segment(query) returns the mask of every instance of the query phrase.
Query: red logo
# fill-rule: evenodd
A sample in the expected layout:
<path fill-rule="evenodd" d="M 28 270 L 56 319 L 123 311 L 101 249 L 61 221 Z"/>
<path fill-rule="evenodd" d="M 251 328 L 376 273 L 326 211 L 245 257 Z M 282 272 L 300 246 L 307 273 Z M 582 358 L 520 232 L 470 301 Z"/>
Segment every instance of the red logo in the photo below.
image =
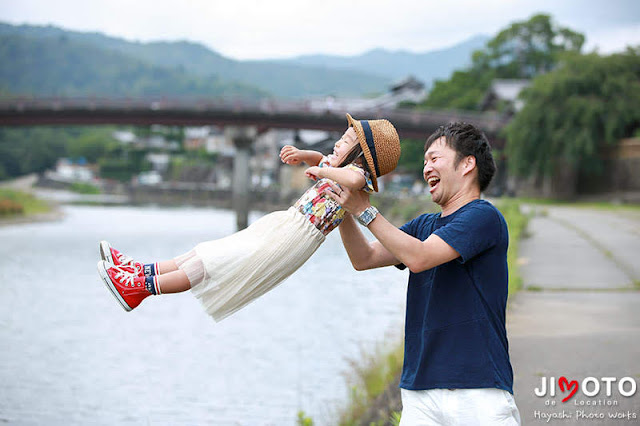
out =
<path fill-rule="evenodd" d="M 566 387 L 566 391 L 570 391 L 569 395 L 562 400 L 562 402 L 565 402 L 575 395 L 578 390 L 579 386 L 577 380 L 572 380 L 570 383 L 566 377 L 563 376 L 558 379 L 558 384 L 560 388 L 563 393 L 565 392 L 565 385 Z"/>

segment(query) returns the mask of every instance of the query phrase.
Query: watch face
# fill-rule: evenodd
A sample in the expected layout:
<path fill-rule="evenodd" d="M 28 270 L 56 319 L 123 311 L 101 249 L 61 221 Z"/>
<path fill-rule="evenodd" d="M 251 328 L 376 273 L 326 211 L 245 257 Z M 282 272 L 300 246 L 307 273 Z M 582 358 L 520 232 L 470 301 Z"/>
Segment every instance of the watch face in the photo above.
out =
<path fill-rule="evenodd" d="M 362 225 L 367 226 L 368 226 L 370 222 L 374 219 L 377 212 L 374 207 L 369 207 L 360 215 L 358 216 L 358 220 Z"/>

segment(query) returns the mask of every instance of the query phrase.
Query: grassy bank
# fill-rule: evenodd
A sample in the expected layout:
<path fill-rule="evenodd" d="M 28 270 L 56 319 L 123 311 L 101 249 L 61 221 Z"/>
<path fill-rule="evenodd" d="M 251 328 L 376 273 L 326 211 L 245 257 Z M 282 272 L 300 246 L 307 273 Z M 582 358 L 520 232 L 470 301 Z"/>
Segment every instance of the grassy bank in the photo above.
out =
<path fill-rule="evenodd" d="M 372 425 L 376 426 L 397 425 L 400 419 L 401 403 L 398 387 L 403 361 L 403 349 L 402 342 L 398 342 L 391 348 L 379 348 L 375 353 L 361 357 L 357 363 L 353 363 L 352 376 L 348 379 L 351 390 L 350 400 L 341 414 L 339 424 L 343 426 Z M 507 259 L 509 270 L 509 294 L 513 294 L 522 288 L 522 279 L 519 269 L 518 261 L 520 240 L 526 236 L 526 226 L 529 218 L 521 212 L 519 199 L 502 199 L 495 202 L 496 207 L 501 211 L 508 225 L 510 238 Z M 376 197 L 373 202 L 397 227 L 422 213 L 439 211 L 438 207 L 431 202 L 430 197 L 423 198 L 391 199 Z"/>
<path fill-rule="evenodd" d="M 0 188 L 0 219 L 8 219 L 16 217 L 21 217 L 50 212 L 51 208 L 48 203 L 38 199 L 34 196 L 24 192 L 8 189 Z"/>
<path fill-rule="evenodd" d="M 496 202 L 496 206 L 504 216 L 508 226 L 509 232 L 509 246 L 507 254 L 507 260 L 509 272 L 509 295 L 514 294 L 522 288 L 523 281 L 520 272 L 518 260 L 519 258 L 519 245 L 522 238 L 526 237 L 526 229 L 529 217 L 521 212 L 520 205 L 520 201 L 516 199 L 502 199 Z"/>

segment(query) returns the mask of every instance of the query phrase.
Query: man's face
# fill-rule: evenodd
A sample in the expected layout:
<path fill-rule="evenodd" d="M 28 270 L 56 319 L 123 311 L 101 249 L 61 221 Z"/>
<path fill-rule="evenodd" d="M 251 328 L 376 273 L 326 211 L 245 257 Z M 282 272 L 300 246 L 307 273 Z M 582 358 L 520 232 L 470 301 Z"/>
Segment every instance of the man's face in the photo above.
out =
<path fill-rule="evenodd" d="M 432 143 L 428 150 L 425 152 L 424 161 L 423 177 L 429 186 L 429 191 L 434 202 L 439 205 L 445 205 L 456 194 L 461 190 L 463 182 L 463 175 L 461 167 L 455 168 L 456 152 L 446 144 L 444 136 Z"/>

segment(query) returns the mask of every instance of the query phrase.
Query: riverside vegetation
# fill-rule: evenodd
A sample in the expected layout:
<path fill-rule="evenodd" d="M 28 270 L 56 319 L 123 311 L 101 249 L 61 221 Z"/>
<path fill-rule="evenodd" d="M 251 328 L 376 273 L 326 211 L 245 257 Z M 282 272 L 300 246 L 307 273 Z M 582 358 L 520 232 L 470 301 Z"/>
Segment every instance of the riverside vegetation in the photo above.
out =
<path fill-rule="evenodd" d="M 14 190 L 0 188 L 0 218 L 10 218 L 20 216 L 24 216 L 49 212 L 51 208 L 46 202 L 41 200 L 30 194 Z"/>

